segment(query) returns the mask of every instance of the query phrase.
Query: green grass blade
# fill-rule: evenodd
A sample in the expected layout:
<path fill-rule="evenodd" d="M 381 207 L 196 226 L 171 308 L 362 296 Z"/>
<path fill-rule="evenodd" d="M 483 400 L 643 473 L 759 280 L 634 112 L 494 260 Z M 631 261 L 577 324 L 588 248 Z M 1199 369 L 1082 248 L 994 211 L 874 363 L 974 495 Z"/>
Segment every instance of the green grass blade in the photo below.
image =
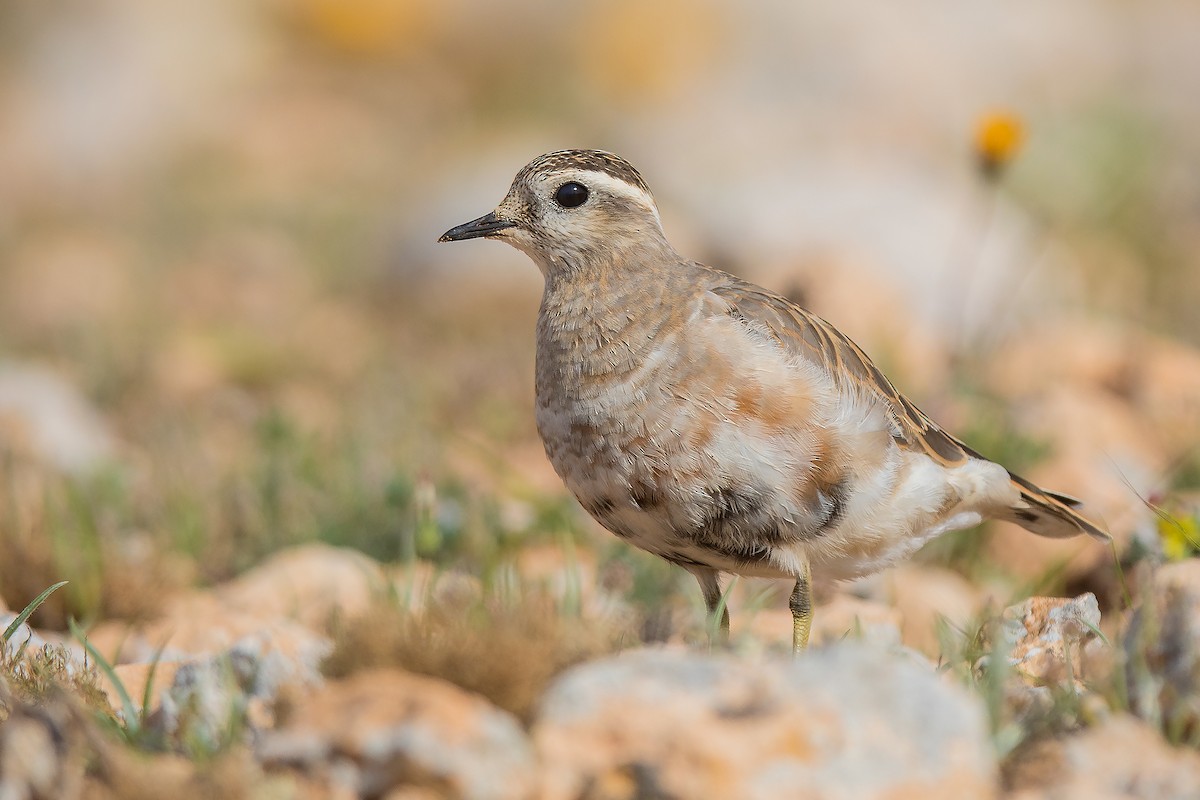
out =
<path fill-rule="evenodd" d="M 136 713 L 132 700 L 125 686 L 116 674 L 112 665 L 88 640 L 73 618 L 69 618 L 68 623 L 70 631 L 82 644 L 89 655 L 109 679 L 115 688 L 121 701 L 127 735 L 136 735 L 140 728 L 140 717 Z"/>
<path fill-rule="evenodd" d="M 144 722 L 150 711 L 152 705 L 153 695 L 153 690 L 157 669 L 167 645 L 166 638 L 158 648 L 157 648 L 148 673 L 143 693 L 141 720 Z"/>
<path fill-rule="evenodd" d="M 61 581 L 46 589 L 20 612 L 0 637 L 0 641 L 6 644 L 16 632 L 48 597 L 55 591 L 68 583 L 68 581 Z"/>

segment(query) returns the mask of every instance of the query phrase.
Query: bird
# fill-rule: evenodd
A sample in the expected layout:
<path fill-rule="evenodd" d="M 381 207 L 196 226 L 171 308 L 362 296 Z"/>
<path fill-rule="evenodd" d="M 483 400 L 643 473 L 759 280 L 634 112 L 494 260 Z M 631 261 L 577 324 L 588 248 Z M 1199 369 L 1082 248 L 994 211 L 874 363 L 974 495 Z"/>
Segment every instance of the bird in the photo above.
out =
<path fill-rule="evenodd" d="M 902 560 L 936 537 L 992 519 L 1008 520 L 1042 537 L 1063 538 L 1083 534 L 1108 542 L 1109 534 L 1079 513 L 1080 500 L 1038 487 L 950 435 L 898 391 L 858 345 L 833 325 L 777 293 L 678 254 L 664 234 L 658 207 L 643 176 L 624 158 L 603 150 L 571 149 L 539 155 L 520 170 L 496 209 L 443 233 L 441 243 L 482 238 L 502 241 L 529 255 L 544 277 L 536 328 L 535 384 L 537 429 L 554 470 L 590 516 L 615 535 L 694 574 L 722 640 L 729 639 L 729 616 L 720 585 L 725 574 L 794 580 L 789 600 L 794 654 L 807 648 L 813 617 L 813 574 L 831 583 L 866 576 Z"/>

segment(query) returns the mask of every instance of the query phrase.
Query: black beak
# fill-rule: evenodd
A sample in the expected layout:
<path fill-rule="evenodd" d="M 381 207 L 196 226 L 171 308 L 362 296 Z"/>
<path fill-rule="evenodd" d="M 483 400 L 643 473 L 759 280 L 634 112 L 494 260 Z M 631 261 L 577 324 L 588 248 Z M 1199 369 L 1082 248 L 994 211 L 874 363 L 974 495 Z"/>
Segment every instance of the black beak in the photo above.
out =
<path fill-rule="evenodd" d="M 475 238 L 486 237 L 495 232 L 508 228 L 515 227 L 516 223 L 498 218 L 494 211 L 479 218 L 452 228 L 443 234 L 437 241 L 442 242 L 458 241 Z"/>

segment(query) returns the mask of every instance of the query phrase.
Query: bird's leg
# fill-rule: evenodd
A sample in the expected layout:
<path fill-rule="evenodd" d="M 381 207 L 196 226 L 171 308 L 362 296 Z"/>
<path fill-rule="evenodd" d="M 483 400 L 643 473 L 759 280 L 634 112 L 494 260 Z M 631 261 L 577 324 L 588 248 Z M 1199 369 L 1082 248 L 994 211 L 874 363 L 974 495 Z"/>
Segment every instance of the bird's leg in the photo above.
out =
<path fill-rule="evenodd" d="M 712 638 L 721 645 L 727 644 L 729 639 L 730 621 L 728 609 L 722 602 L 722 593 L 718 579 L 719 571 L 706 567 L 695 567 L 691 570 L 700 585 L 707 609 L 710 633 L 712 629 L 712 625 L 719 608 L 720 612 L 719 627 L 716 632 L 716 636 Z"/>
<path fill-rule="evenodd" d="M 788 602 L 793 618 L 793 654 L 797 654 L 807 648 L 813 617 L 811 579 L 811 569 L 806 559 L 801 572 L 797 577 L 797 581 Z"/>

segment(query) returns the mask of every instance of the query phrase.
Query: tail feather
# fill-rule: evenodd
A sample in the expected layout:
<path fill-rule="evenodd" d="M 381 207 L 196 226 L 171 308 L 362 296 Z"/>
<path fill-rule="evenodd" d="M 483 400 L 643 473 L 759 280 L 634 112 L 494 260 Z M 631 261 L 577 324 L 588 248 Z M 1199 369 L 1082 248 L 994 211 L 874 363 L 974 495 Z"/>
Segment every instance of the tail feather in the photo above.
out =
<path fill-rule="evenodd" d="M 1017 524 L 1038 535 L 1050 538 L 1066 538 L 1085 533 L 1101 541 L 1108 542 L 1112 537 L 1105 531 L 1073 510 L 1083 504 L 1078 499 L 1062 494 L 1044 490 L 1010 471 L 1011 481 L 1020 494 L 1020 502 L 1010 507 L 1002 517 Z"/>
<path fill-rule="evenodd" d="M 1044 489 L 1039 490 L 1044 494 L 1059 502 L 1072 508 L 1076 508 L 1083 505 L 1083 501 L 1070 495 L 1051 491 Z"/>

